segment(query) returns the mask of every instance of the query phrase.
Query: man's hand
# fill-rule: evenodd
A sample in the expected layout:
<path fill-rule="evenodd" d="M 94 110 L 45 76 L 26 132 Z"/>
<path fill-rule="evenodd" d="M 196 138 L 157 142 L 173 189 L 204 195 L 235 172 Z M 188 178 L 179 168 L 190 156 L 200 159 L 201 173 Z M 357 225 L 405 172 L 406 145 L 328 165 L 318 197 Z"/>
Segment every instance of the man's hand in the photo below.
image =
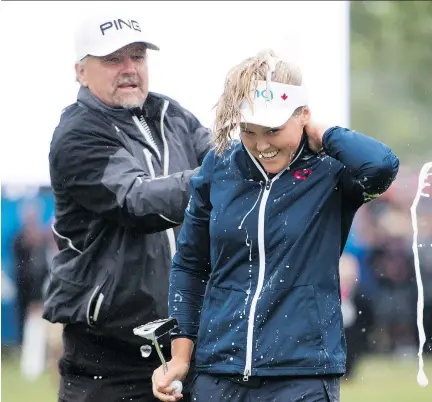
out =
<path fill-rule="evenodd" d="M 179 401 L 184 395 L 180 393 L 173 393 L 176 389 L 170 384 L 175 380 L 184 381 L 189 370 L 189 364 L 183 360 L 173 357 L 174 358 L 167 363 L 168 367 L 168 371 L 164 376 L 163 367 L 161 366 L 154 371 L 152 378 L 152 387 L 154 396 L 161 401 L 171 402 Z"/>
<path fill-rule="evenodd" d="M 322 139 L 324 134 L 331 126 L 319 124 L 313 122 L 309 122 L 305 127 L 306 132 L 308 137 L 309 148 L 313 151 L 317 152 L 322 149 Z"/>

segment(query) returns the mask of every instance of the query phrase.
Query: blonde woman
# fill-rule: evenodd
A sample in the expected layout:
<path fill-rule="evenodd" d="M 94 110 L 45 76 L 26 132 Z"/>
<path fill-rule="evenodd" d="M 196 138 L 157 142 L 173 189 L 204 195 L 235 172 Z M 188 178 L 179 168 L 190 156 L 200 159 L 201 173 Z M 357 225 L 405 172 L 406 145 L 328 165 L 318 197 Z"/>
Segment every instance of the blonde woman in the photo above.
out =
<path fill-rule="evenodd" d="M 153 374 L 153 393 L 161 401 L 181 400 L 182 394 L 173 394 L 172 380 L 183 380 L 191 367 L 191 355 L 195 354 L 191 399 L 195 402 L 222 401 L 298 401 L 311 402 L 339 400 L 339 378 L 344 374 L 346 354 L 339 286 L 339 262 L 354 215 L 360 206 L 385 192 L 398 173 L 399 161 L 387 146 L 374 139 L 348 129 L 313 124 L 301 72 L 289 63 L 275 58 L 273 52 L 264 52 L 241 63 L 228 73 L 224 90 L 216 108 L 215 147 L 205 159 L 200 171 L 191 181 L 191 194 L 171 271 L 169 312 L 180 324 L 172 339 L 172 359 L 165 377 L 160 367 Z M 240 141 L 231 140 L 231 134 L 240 129 Z"/>

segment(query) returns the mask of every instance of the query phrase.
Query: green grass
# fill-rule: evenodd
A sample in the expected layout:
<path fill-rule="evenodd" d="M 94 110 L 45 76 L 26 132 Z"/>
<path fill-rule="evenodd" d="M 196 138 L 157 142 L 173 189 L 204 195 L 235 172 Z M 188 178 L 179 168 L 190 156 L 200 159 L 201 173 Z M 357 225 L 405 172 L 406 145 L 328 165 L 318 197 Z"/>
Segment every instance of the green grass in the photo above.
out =
<path fill-rule="evenodd" d="M 28 381 L 22 377 L 20 372 L 19 359 L 10 357 L 12 358 L 2 359 L 1 368 L 1 402 L 57 402 L 57 385 L 53 377 L 50 377 L 50 373 L 47 372 L 36 381 L 32 382 Z"/>
<path fill-rule="evenodd" d="M 341 393 L 341 401 L 346 402 L 432 402 L 432 359 L 428 358 L 425 362 L 425 371 L 429 381 L 428 387 L 422 388 L 417 383 L 418 361 L 413 358 L 409 358 L 393 357 L 395 358 L 379 359 L 377 358 L 364 360 L 360 366 L 355 379 L 348 381 L 343 381 Z"/>
<path fill-rule="evenodd" d="M 418 386 L 416 381 L 417 369 L 417 361 L 413 359 L 389 358 L 377 358 L 369 359 L 362 361 L 355 379 L 342 382 L 341 402 L 432 402 L 432 362 L 430 358 L 426 361 L 425 370 L 431 384 L 425 388 Z M 57 383 L 48 373 L 35 382 L 29 382 L 20 377 L 19 362 L 15 359 L 2 360 L 2 402 L 56 402 Z"/>

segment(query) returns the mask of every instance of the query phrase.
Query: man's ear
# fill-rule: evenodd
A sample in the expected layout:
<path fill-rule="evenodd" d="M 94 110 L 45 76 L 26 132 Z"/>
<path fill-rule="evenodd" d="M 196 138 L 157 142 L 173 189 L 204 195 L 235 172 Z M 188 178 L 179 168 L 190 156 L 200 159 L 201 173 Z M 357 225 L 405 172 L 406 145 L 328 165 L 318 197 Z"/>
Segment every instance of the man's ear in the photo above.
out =
<path fill-rule="evenodd" d="M 82 85 L 86 87 L 87 87 L 87 84 L 85 71 L 85 67 L 84 65 L 85 61 L 75 62 L 76 81 L 80 83 Z"/>

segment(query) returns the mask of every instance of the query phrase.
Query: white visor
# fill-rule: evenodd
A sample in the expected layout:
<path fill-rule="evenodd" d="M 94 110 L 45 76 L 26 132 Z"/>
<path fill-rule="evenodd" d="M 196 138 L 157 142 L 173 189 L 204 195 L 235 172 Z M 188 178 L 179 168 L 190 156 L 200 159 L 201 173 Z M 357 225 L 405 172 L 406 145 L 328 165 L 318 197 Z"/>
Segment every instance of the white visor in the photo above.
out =
<path fill-rule="evenodd" d="M 269 93 L 267 97 L 267 85 L 266 81 L 258 81 L 258 85 L 256 90 L 251 97 L 253 101 L 252 110 L 247 99 L 243 100 L 240 106 L 241 116 L 241 122 L 259 125 L 272 128 L 281 126 L 287 122 L 297 108 L 308 105 L 308 99 L 307 92 L 305 87 L 272 82 L 269 83 Z"/>

